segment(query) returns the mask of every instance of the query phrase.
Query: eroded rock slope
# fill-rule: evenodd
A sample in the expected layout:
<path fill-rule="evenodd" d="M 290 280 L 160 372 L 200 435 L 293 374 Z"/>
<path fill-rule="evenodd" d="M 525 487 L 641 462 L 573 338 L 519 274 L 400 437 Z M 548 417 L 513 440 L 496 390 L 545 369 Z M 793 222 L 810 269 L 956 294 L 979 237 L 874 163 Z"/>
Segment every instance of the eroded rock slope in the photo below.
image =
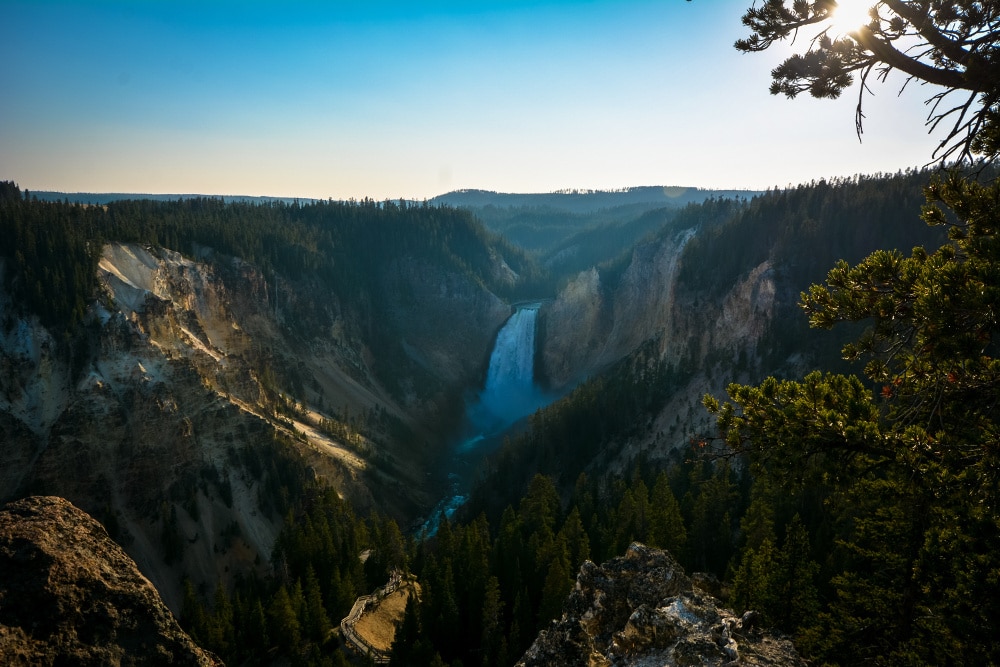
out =
<path fill-rule="evenodd" d="M 55 494 L 69 499 L 105 523 L 175 610 L 179 606 L 182 575 L 209 587 L 267 563 L 287 507 L 280 500 L 288 495 L 288 451 L 300 459 L 320 482 L 332 486 L 360 512 L 377 509 L 405 521 L 434 503 L 424 472 L 434 439 L 421 420 L 446 402 L 442 392 L 470 381 L 488 354 L 492 335 L 510 311 L 497 297 L 454 272 L 408 269 L 385 275 L 386 308 L 396 328 L 427 314 L 404 340 L 407 351 L 429 369 L 418 379 L 400 378 L 403 394 L 392 394 L 373 370 L 376 362 L 355 318 L 345 313 L 337 294 L 265 272 L 236 258 L 217 256 L 208 248 L 197 249 L 198 260 L 167 249 L 115 242 L 104 246 L 98 268 L 99 295 L 89 306 L 85 324 L 69 342 L 17 311 L 7 293 L 0 289 L 0 456 L 0 501 L 32 494 Z M 433 324 L 447 329 L 448 336 L 435 336 Z M 451 364 L 442 364 L 443 348 L 450 352 Z"/>
<path fill-rule="evenodd" d="M 222 665 L 217 658 L 198 647 L 183 631 L 150 582 L 139 571 L 134 562 L 110 538 L 102 525 L 67 501 L 57 497 L 28 497 L 0 508 L 0 663 L 11 666 L 74 664 L 83 666 L 160 665 L 208 667 Z"/>

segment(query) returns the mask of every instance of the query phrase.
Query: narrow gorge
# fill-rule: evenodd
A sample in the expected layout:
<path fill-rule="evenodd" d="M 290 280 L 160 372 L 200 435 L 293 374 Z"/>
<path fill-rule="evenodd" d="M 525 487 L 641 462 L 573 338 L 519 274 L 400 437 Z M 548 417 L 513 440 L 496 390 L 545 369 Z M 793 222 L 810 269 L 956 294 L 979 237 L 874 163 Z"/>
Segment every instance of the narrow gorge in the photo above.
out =
<path fill-rule="evenodd" d="M 465 415 L 459 432 L 449 447 L 444 466 L 447 494 L 434 508 L 422 526 L 421 533 L 433 535 L 442 516 L 451 517 L 468 498 L 469 488 L 477 472 L 479 462 L 501 445 L 504 433 L 522 419 L 555 400 L 556 395 L 542 390 L 535 380 L 535 354 L 537 346 L 537 321 L 542 302 L 530 302 L 517 305 L 514 312 L 498 331 L 490 357 L 484 384 L 480 390 L 466 400 Z"/>

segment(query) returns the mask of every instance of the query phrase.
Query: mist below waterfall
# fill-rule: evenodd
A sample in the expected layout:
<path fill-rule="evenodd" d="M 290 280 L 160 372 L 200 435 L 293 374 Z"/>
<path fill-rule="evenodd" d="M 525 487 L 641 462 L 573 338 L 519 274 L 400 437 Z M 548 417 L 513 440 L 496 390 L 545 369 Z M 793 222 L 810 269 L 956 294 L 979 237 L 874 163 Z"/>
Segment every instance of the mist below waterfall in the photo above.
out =
<path fill-rule="evenodd" d="M 474 448 L 477 442 L 502 431 L 522 418 L 531 414 L 553 400 L 539 389 L 534 381 L 535 332 L 539 304 L 521 306 L 507 321 L 498 333 L 490 359 L 486 381 L 480 393 L 467 407 L 467 433 L 471 435 L 459 449 L 466 450 Z"/>
<path fill-rule="evenodd" d="M 450 517 L 465 501 L 465 482 L 479 460 L 498 445 L 503 432 L 520 420 L 553 401 L 555 397 L 542 391 L 534 382 L 535 333 L 539 304 L 521 305 L 499 331 L 491 355 L 485 383 L 482 389 L 466 406 L 465 426 L 454 450 L 449 475 L 450 494 L 441 500 L 422 529 L 423 535 L 435 534 L 441 514 Z"/>

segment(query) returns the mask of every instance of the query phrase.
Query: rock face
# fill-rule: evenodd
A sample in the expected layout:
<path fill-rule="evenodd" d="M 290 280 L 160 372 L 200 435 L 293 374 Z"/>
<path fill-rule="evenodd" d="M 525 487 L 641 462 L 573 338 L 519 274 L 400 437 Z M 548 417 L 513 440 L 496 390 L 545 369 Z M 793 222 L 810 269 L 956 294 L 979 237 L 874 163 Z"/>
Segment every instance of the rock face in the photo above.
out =
<path fill-rule="evenodd" d="M 184 633 L 150 582 L 141 575 L 134 562 L 111 540 L 101 524 L 62 498 L 39 496 L 15 501 L 0 509 L 0 663 L 7 665 L 221 665 L 219 660 L 199 647 Z"/>
<path fill-rule="evenodd" d="M 752 611 L 740 617 L 723 608 L 711 596 L 692 587 L 692 583 L 669 552 L 634 543 L 623 557 L 613 559 L 600 566 L 588 561 L 582 566 L 574 589 L 565 603 L 562 617 L 541 633 L 519 662 L 518 667 L 585 666 L 594 667 L 654 665 L 658 667 L 730 665 L 805 666 L 789 641 L 754 626 Z"/>
<path fill-rule="evenodd" d="M 270 555 L 284 515 L 267 487 L 277 488 L 280 456 L 293 449 L 319 480 L 333 487 L 360 512 L 376 509 L 402 521 L 429 510 L 435 499 L 424 469 L 436 453 L 424 419 L 454 407 L 445 400 L 485 369 L 494 335 L 511 311 L 501 300 L 463 274 L 416 260 L 398 259 L 384 275 L 378 327 L 387 339 L 400 339 L 406 351 L 388 360 L 369 349 L 360 314 L 345 311 L 339 297 L 309 280 L 290 281 L 234 258 L 196 247 L 197 260 L 166 249 L 114 242 L 103 247 L 97 271 L 99 290 L 71 347 L 33 317 L 20 314 L 6 285 L 0 261 L 0 503 L 30 495 L 62 496 L 103 522 L 175 611 L 181 606 L 181 574 L 209 589 L 257 569 Z M 374 368 L 398 368 L 399 397 L 385 388 Z M 284 406 L 296 385 L 295 398 L 307 407 L 290 420 Z M 182 546 L 175 550 L 164 549 L 164 534 Z"/>
<path fill-rule="evenodd" d="M 565 286 L 555 301 L 543 308 L 546 334 L 541 352 L 543 369 L 550 383 L 556 388 L 571 384 L 621 359 L 645 341 L 670 330 L 677 318 L 674 295 L 678 265 L 684 246 L 695 235 L 692 228 L 650 242 L 640 243 L 633 249 L 630 264 L 615 285 L 605 285 L 597 268 L 582 272 Z"/>
<path fill-rule="evenodd" d="M 485 367 L 497 332 L 513 310 L 498 297 L 455 272 L 414 257 L 401 257 L 391 263 L 382 277 L 383 289 L 387 297 L 387 311 L 394 331 L 399 331 L 407 355 L 428 373 L 428 377 L 455 386 L 468 386 Z M 408 402 L 419 401 L 429 388 L 424 386 Z"/>

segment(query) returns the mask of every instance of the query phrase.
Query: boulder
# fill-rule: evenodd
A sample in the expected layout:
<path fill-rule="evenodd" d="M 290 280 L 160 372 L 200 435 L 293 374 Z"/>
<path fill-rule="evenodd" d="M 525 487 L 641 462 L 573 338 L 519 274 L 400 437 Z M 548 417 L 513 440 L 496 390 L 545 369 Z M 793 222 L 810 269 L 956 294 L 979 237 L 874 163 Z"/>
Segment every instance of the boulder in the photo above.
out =
<path fill-rule="evenodd" d="M 574 588 L 565 603 L 562 616 L 541 633 L 518 663 L 518 667 L 597 667 L 654 665 L 664 667 L 697 665 L 703 667 L 728 665 L 804 667 L 805 663 L 787 638 L 755 626 L 752 611 L 740 616 L 722 607 L 716 599 L 692 586 L 691 580 L 669 552 L 633 543 L 624 555 L 598 566 L 589 561 L 582 566 Z"/>
<path fill-rule="evenodd" d="M 151 583 L 141 574 L 135 564 L 111 538 L 100 523 L 62 498 L 41 496 L 21 499 L 0 508 L 0 665 L 157 665 L 209 667 L 223 664 L 216 657 L 198 647 L 181 628 Z"/>

